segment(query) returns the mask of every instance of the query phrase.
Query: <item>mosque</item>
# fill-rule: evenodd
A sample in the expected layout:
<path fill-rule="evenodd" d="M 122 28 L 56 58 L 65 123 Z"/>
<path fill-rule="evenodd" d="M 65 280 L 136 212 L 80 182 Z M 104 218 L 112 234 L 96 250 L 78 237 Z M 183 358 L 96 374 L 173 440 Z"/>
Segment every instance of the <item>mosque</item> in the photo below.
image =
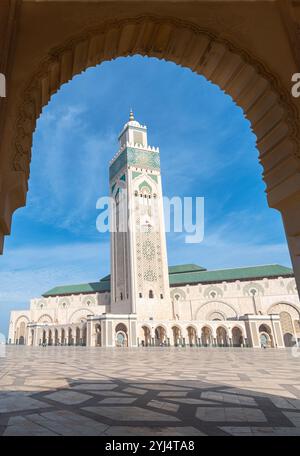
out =
<path fill-rule="evenodd" d="M 156 346 L 229 347 L 260 347 L 281 348 L 300 343 L 300 303 L 292 269 L 276 264 L 217 270 L 209 270 L 196 264 L 168 266 L 163 207 L 159 149 L 148 145 L 147 138 L 147 128 L 135 120 L 131 111 L 129 120 L 124 126 L 119 138 L 119 149 L 111 161 L 109 169 L 110 195 L 114 202 L 110 223 L 116 228 L 111 232 L 111 274 L 93 283 L 58 286 L 31 300 L 29 310 L 11 311 L 8 342 L 12 344 L 25 344 L 30 346 L 49 345 L 53 346 L 70 345 L 80 345 L 92 347 L 152 347 Z M 128 230 L 121 230 L 124 219 L 128 220 Z"/>

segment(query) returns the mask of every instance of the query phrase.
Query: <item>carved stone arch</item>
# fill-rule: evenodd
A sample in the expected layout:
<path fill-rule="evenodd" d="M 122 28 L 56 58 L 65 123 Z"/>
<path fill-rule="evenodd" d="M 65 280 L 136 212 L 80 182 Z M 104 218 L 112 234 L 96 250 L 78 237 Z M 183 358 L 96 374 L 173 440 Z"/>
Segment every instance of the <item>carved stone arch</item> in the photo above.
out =
<path fill-rule="evenodd" d="M 237 310 L 230 304 L 226 302 L 222 301 L 209 301 L 207 302 L 202 304 L 196 309 L 195 314 L 195 319 L 204 320 L 208 320 L 207 316 L 213 313 L 214 312 L 219 312 L 225 316 L 226 318 L 224 319 L 233 318 L 237 318 L 238 314 Z"/>
<path fill-rule="evenodd" d="M 39 309 L 46 309 L 47 307 L 47 300 L 43 299 L 39 299 L 37 303 L 36 304 L 36 308 Z"/>
<path fill-rule="evenodd" d="M 19 315 L 15 321 L 15 327 L 17 327 L 17 325 L 18 325 L 20 321 L 25 319 L 29 324 L 30 320 L 28 316 L 24 315 L 20 315 L 20 317 Z"/>
<path fill-rule="evenodd" d="M 142 323 L 138 325 L 139 330 L 140 330 L 144 327 L 147 327 L 150 331 L 151 332 L 152 332 L 152 328 L 150 324 L 146 323 Z"/>
<path fill-rule="evenodd" d="M 185 327 L 186 331 L 189 327 L 193 328 L 198 334 L 199 328 L 196 324 L 190 323 L 191 324 L 187 324 Z"/>
<path fill-rule="evenodd" d="M 40 316 L 37 321 L 39 323 L 53 323 L 53 318 L 48 314 L 44 314 Z"/>
<path fill-rule="evenodd" d="M 225 324 L 224 324 L 221 322 L 217 324 L 216 329 L 217 330 L 219 328 L 223 328 L 226 332 L 227 335 L 229 335 L 230 331 L 229 327 Z"/>
<path fill-rule="evenodd" d="M 83 298 L 82 303 L 85 307 L 85 305 L 89 306 L 92 305 L 92 306 L 96 304 L 96 300 L 94 296 L 92 296 L 88 295 Z"/>
<path fill-rule="evenodd" d="M 94 315 L 94 313 L 88 308 L 81 308 L 77 309 L 70 315 L 68 320 L 70 324 L 79 322 L 79 319 L 83 319 L 85 320 L 87 319 L 87 315 Z"/>
<path fill-rule="evenodd" d="M 64 296 L 60 298 L 59 297 L 58 306 L 60 308 L 66 308 L 70 307 L 71 303 L 70 299 L 68 298 L 70 297 Z"/>
<path fill-rule="evenodd" d="M 226 319 L 226 315 L 219 311 L 215 311 L 215 310 L 206 316 L 207 320 L 212 321 L 216 320 L 217 321 L 225 321 Z"/>
<path fill-rule="evenodd" d="M 258 295 L 262 296 L 264 293 L 264 289 L 262 285 L 260 283 L 256 282 L 250 282 L 243 287 L 243 294 L 249 296 L 254 296 Z M 257 293 L 253 294 L 252 290 L 255 290 L 256 292 Z"/>
<path fill-rule="evenodd" d="M 141 182 L 139 186 L 139 190 L 142 192 L 145 191 L 150 194 L 152 193 L 152 186 L 145 180 L 142 181 L 144 182 Z"/>
<path fill-rule="evenodd" d="M 278 302 L 280 303 L 275 303 L 271 305 L 267 311 L 268 314 L 279 314 L 282 312 L 288 312 L 291 316 L 294 319 L 298 319 L 299 321 L 300 315 L 300 309 L 297 305 L 287 302 Z"/>
<path fill-rule="evenodd" d="M 167 326 L 163 323 L 159 322 L 156 322 L 154 329 L 154 333 L 156 329 L 160 327 L 164 329 L 166 335 L 170 334 L 169 333 L 169 330 Z"/>
<path fill-rule="evenodd" d="M 150 177 L 150 176 L 146 174 L 148 173 L 142 172 L 134 179 L 134 190 L 138 191 L 139 194 L 140 192 L 144 187 L 148 189 L 149 193 L 154 193 L 152 192 L 157 191 L 157 185 Z"/>
<path fill-rule="evenodd" d="M 16 185 L 9 195 L 5 195 L 5 204 L 4 213 L 11 214 L 13 210 L 25 204 L 25 199 L 31 154 L 32 136 L 37 120 L 43 108 L 49 101 L 51 96 L 65 83 L 89 67 L 123 56 L 131 56 L 137 54 L 171 61 L 204 76 L 210 81 L 216 84 L 240 106 L 249 120 L 256 137 L 268 193 L 280 182 L 281 175 L 275 172 L 279 165 L 299 168 L 300 156 L 298 145 L 300 140 L 298 111 L 289 92 L 284 86 L 279 77 L 270 70 L 256 57 L 213 30 L 204 29 L 192 22 L 166 17 L 146 14 L 141 16 L 106 21 L 79 33 L 55 48 L 50 49 L 33 71 L 30 78 L 26 81 L 15 113 L 14 140 L 11 161 L 11 171 L 18 173 Z"/>
<path fill-rule="evenodd" d="M 175 323 L 171 323 L 171 329 L 175 327 L 179 328 L 182 333 L 184 329 L 182 325 L 176 321 L 173 322 Z"/>
<path fill-rule="evenodd" d="M 222 298 L 223 294 L 223 293 L 222 289 L 218 286 L 217 285 L 213 285 L 208 287 L 204 290 L 203 296 L 206 298 L 214 299 L 217 298 Z"/>
<path fill-rule="evenodd" d="M 171 299 L 173 299 L 175 301 L 184 301 L 186 298 L 186 294 L 183 289 L 178 288 L 174 288 L 173 290 L 172 288 L 170 295 L 171 293 Z"/>
<path fill-rule="evenodd" d="M 235 328 L 236 328 L 240 330 L 243 337 L 246 337 L 245 328 L 241 325 L 234 323 L 230 331 L 231 331 L 231 333 L 232 335 Z"/>
<path fill-rule="evenodd" d="M 212 335 L 214 333 L 214 329 L 212 325 L 208 322 L 206 322 L 202 324 L 200 330 L 201 333 L 203 329 L 203 328 L 207 328 L 211 331 Z"/>

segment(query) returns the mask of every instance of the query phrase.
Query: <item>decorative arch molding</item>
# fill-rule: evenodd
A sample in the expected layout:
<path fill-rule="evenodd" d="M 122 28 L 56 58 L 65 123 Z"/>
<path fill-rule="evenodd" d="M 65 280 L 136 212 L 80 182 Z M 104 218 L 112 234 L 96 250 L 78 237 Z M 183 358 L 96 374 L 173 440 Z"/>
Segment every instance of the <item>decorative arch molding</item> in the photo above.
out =
<path fill-rule="evenodd" d="M 31 157 L 32 135 L 35 129 L 37 119 L 52 95 L 65 83 L 89 67 L 123 56 L 131 56 L 136 54 L 168 60 L 204 76 L 232 97 L 236 104 L 240 106 L 251 123 L 254 132 L 257 138 L 257 145 L 260 152 L 260 161 L 264 168 L 264 178 L 269 192 L 291 174 L 290 168 L 299 169 L 300 159 L 300 151 L 297 145 L 300 141 L 299 115 L 290 93 L 284 86 L 279 77 L 270 71 L 265 64 L 250 53 L 219 33 L 200 27 L 193 23 L 169 17 L 146 15 L 107 21 L 71 37 L 59 46 L 52 48 L 36 68 L 24 86 L 16 112 L 12 147 L 11 170 L 20 174 L 14 194 L 4 200 L 9 213 L 24 204 Z M 278 173 L 279 162 L 282 172 Z M 9 200 L 14 197 L 14 204 Z"/>
<path fill-rule="evenodd" d="M 213 336 L 214 332 L 215 334 L 215 331 L 213 327 L 213 326 L 208 323 L 204 323 L 206 324 L 202 324 L 200 328 L 200 334 L 202 334 L 203 330 L 203 329 L 208 328 Z"/>
<path fill-rule="evenodd" d="M 176 322 L 177 323 L 171 323 L 170 328 L 172 331 L 175 328 L 179 329 L 181 333 L 185 330 L 184 329 L 181 324 L 180 324 Z"/>
<path fill-rule="evenodd" d="M 260 296 L 264 295 L 264 289 L 262 285 L 260 283 L 256 282 L 250 282 L 243 287 L 243 294 L 249 296 L 253 296 L 253 293 L 252 295 L 251 290 L 254 290 L 258 293 L 256 294 Z"/>
<path fill-rule="evenodd" d="M 37 321 L 38 323 L 43 321 L 42 320 L 42 319 L 46 319 L 48 320 L 47 323 L 53 323 L 53 318 L 48 314 L 44 314 L 40 316 Z"/>
<path fill-rule="evenodd" d="M 209 301 L 199 306 L 195 312 L 195 320 L 199 319 L 200 320 L 207 320 L 207 316 L 215 312 L 223 314 L 226 319 L 231 318 L 235 318 L 239 315 L 238 314 L 237 310 L 230 304 L 226 302 L 222 301 Z M 198 317 L 200 314 L 200 318 Z"/>
<path fill-rule="evenodd" d="M 152 180 L 150 175 L 145 172 L 140 172 L 138 176 L 134 178 L 134 188 L 132 188 L 140 193 L 145 187 L 147 189 L 150 194 L 151 194 L 156 191 L 157 191 L 157 183 Z M 137 173 L 134 170 L 133 173 Z"/>
<path fill-rule="evenodd" d="M 218 311 L 212 311 L 211 313 L 207 315 L 207 320 L 212 321 L 216 320 L 217 321 L 225 321 L 226 319 L 226 317 L 222 312 Z"/>
<path fill-rule="evenodd" d="M 221 298 L 223 297 L 223 293 L 222 289 L 218 286 L 217 285 L 214 285 L 207 287 L 204 292 L 204 297 L 206 298 L 210 298 L 214 299 L 217 298 Z"/>
<path fill-rule="evenodd" d="M 96 304 L 96 301 L 94 296 L 90 295 L 83 297 L 82 304 L 85 305 L 90 306 L 90 305 L 92 306 Z"/>
<path fill-rule="evenodd" d="M 230 330 L 228 326 L 224 324 L 222 324 L 221 321 L 218 325 L 217 324 L 215 328 L 216 332 L 217 332 L 219 328 L 221 328 L 225 330 L 228 335 L 230 331 Z"/>
<path fill-rule="evenodd" d="M 171 293 L 171 299 L 176 300 L 174 301 L 178 300 L 176 298 L 177 294 L 179 297 L 178 301 L 184 301 L 186 298 L 186 292 L 179 288 L 174 288 L 176 289 L 172 289 L 170 295 Z"/>
<path fill-rule="evenodd" d="M 149 332 L 152 332 L 152 328 L 150 324 L 146 323 L 142 323 L 138 325 L 139 330 L 143 330 L 144 326 L 145 327 L 151 331 Z"/>
<path fill-rule="evenodd" d="M 58 306 L 61 308 L 68 308 L 71 304 L 71 302 L 69 298 L 65 296 L 64 296 L 60 298 L 59 299 Z"/>
<path fill-rule="evenodd" d="M 36 308 L 39 309 L 46 309 L 47 307 L 47 300 L 45 299 L 39 299 L 36 304 Z"/>
<path fill-rule="evenodd" d="M 246 336 L 245 328 L 243 326 L 236 324 L 234 324 L 231 329 L 231 331 L 230 329 L 232 335 L 235 328 L 236 328 L 240 330 L 243 337 L 247 337 Z"/>
<path fill-rule="evenodd" d="M 25 320 L 28 322 L 26 323 L 30 323 L 30 320 L 28 316 L 24 315 L 20 315 L 15 321 L 15 322 L 14 326 L 17 327 L 20 321 L 22 324 L 22 320 L 26 319 Z"/>
<path fill-rule="evenodd" d="M 197 334 L 199 331 L 199 327 L 196 325 L 192 323 L 190 324 L 188 324 L 185 328 L 187 332 L 188 328 L 193 328 L 196 332 Z"/>
<path fill-rule="evenodd" d="M 282 302 L 275 303 L 270 306 L 267 311 L 268 314 L 274 313 L 279 314 L 282 312 L 288 312 L 294 320 L 295 319 L 300 319 L 300 309 L 297 305 L 287 302 Z"/>
<path fill-rule="evenodd" d="M 154 329 L 154 333 L 157 328 L 162 327 L 167 335 L 169 331 L 168 332 L 168 328 L 165 324 L 157 322 L 155 325 Z"/>
<path fill-rule="evenodd" d="M 76 324 L 80 323 L 78 321 L 79 318 L 87 318 L 87 315 L 94 315 L 94 313 L 88 308 L 80 308 L 78 309 L 77 309 L 72 313 L 68 319 L 70 325 L 71 324 Z M 76 315 L 76 319 L 75 317 Z"/>

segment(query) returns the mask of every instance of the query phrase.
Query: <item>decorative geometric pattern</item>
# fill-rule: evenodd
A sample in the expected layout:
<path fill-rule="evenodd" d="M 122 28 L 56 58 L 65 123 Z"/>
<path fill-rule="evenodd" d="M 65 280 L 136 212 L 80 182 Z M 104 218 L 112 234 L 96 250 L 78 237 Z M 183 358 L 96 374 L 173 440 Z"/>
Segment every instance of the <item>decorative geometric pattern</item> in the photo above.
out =
<path fill-rule="evenodd" d="M 110 180 L 124 167 L 129 165 L 147 169 L 160 170 L 160 160 L 159 153 L 148 150 L 137 149 L 130 147 L 126 148 L 110 166 L 109 170 L 109 174 Z"/>
<path fill-rule="evenodd" d="M 223 292 L 220 287 L 216 286 L 209 286 L 211 287 L 207 287 L 204 292 L 204 296 L 205 298 L 209 298 L 213 299 L 217 297 L 221 297 L 223 296 Z"/>
<path fill-rule="evenodd" d="M 259 283 L 255 282 L 247 284 L 243 288 L 243 294 L 246 295 L 253 296 L 253 294 L 252 290 L 255 290 L 255 295 L 262 295 L 264 294 L 264 290 L 262 286 Z"/>
<path fill-rule="evenodd" d="M 170 294 L 172 299 L 178 301 L 184 301 L 186 298 L 186 293 L 182 290 L 178 288 L 174 288 L 176 289 L 172 289 Z"/>
<path fill-rule="evenodd" d="M 0 435 L 7 435 L 167 435 L 300 435 L 300 369 L 299 358 L 293 357 L 290 349 L 285 350 L 187 348 L 165 348 L 113 349 L 114 357 L 109 349 L 78 347 L 46 347 L 7 346 L 7 358 L 0 358 Z"/>
<path fill-rule="evenodd" d="M 158 183 L 158 176 L 156 175 L 151 174 L 147 174 L 154 182 Z"/>
<path fill-rule="evenodd" d="M 141 172 L 133 171 L 132 174 L 132 178 L 134 181 L 134 179 L 142 174 Z"/>
<path fill-rule="evenodd" d="M 154 258 L 155 254 L 155 247 L 154 243 L 149 240 L 147 240 L 143 242 L 142 247 L 143 257 L 147 259 L 147 260 L 151 260 Z"/>

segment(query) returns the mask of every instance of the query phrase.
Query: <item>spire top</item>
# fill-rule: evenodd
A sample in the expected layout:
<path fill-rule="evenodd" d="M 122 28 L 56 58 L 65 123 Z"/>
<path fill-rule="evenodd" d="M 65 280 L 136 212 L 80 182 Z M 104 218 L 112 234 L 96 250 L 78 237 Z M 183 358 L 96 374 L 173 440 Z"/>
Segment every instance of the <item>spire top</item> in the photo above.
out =
<path fill-rule="evenodd" d="M 132 109 L 130 111 L 129 121 L 134 121 L 134 115 Z"/>

